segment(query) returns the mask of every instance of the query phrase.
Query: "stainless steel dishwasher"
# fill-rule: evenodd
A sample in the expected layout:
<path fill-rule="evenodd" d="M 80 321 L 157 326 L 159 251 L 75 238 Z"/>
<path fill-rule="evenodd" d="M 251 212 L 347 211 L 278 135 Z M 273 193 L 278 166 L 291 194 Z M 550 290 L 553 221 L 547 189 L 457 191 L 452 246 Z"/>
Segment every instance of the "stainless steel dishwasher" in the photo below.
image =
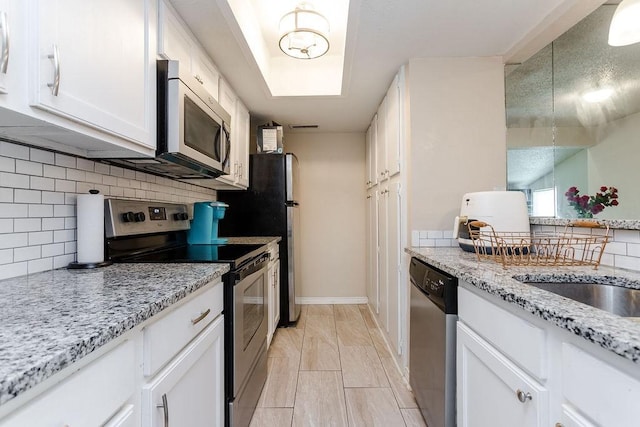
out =
<path fill-rule="evenodd" d="M 454 427 L 456 423 L 455 414 L 456 352 L 457 290 L 458 282 L 456 278 L 423 262 L 416 258 L 412 258 L 410 264 L 410 279 L 412 284 L 410 298 L 410 381 L 417 403 L 426 422 L 429 427 Z"/>

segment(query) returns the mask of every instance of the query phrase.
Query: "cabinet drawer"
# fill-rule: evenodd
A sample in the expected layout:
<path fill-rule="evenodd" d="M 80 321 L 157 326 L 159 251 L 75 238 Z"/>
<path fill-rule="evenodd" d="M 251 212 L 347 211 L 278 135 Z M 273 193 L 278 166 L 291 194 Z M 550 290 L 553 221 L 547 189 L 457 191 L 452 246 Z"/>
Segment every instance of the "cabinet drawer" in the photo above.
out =
<path fill-rule="evenodd" d="M 219 282 L 202 294 L 181 305 L 157 321 L 146 327 L 143 334 L 143 371 L 145 376 L 152 376 L 197 335 L 201 331 L 223 311 L 223 282 Z"/>
<path fill-rule="evenodd" d="M 563 374 L 562 387 L 564 398 L 576 409 L 599 425 L 604 426 L 618 426 L 629 425 L 630 420 L 640 420 L 640 407 L 638 403 L 640 399 L 640 381 L 624 373 L 575 346 L 567 343 L 562 343 L 562 370 Z"/>
<path fill-rule="evenodd" d="M 531 374 L 540 379 L 546 379 L 548 369 L 547 365 L 546 334 L 545 330 L 505 310 L 465 289 L 460 286 L 459 291 L 459 316 L 462 321 Z"/>
<path fill-rule="evenodd" d="M 62 382 L 35 399 L 1 422 L 0 427 L 55 427 L 67 425 L 72 426 L 95 426 L 104 424 L 135 392 L 135 347 L 133 342 L 128 340 L 95 361 L 76 372 Z"/>

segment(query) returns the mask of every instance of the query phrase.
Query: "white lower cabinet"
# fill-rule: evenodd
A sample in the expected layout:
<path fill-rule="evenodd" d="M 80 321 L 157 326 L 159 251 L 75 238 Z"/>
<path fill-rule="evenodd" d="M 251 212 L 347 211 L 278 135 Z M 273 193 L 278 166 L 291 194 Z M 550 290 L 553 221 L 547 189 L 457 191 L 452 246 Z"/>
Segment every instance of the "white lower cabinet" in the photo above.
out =
<path fill-rule="evenodd" d="M 280 266 L 278 245 L 277 243 L 270 247 L 271 260 L 268 266 L 268 324 L 267 345 L 270 345 L 271 342 L 276 329 L 277 329 L 280 318 Z"/>
<path fill-rule="evenodd" d="M 104 427 L 134 427 L 138 425 L 134 406 L 130 404 L 125 406 L 104 425 Z"/>
<path fill-rule="evenodd" d="M 91 426 L 102 425 L 110 420 L 115 413 L 134 395 L 136 382 L 135 367 L 135 345 L 131 340 L 127 340 L 90 364 L 81 368 L 57 385 L 43 393 L 0 422 L 0 427 L 26 427 Z M 111 426 L 127 425 L 115 423 Z"/>
<path fill-rule="evenodd" d="M 463 324 L 458 322 L 457 333 L 457 345 L 458 359 L 457 372 L 458 389 L 457 406 L 459 427 L 486 426 L 525 427 L 548 426 L 548 395 L 547 390 L 524 372 L 492 346 Z"/>
<path fill-rule="evenodd" d="M 224 343 L 224 327 L 223 316 L 220 317 L 210 325 L 190 344 L 180 353 L 149 383 L 143 386 L 142 399 L 143 426 L 161 427 L 169 425 L 198 427 L 200 426 L 224 426 L 224 357 L 223 353 Z"/>

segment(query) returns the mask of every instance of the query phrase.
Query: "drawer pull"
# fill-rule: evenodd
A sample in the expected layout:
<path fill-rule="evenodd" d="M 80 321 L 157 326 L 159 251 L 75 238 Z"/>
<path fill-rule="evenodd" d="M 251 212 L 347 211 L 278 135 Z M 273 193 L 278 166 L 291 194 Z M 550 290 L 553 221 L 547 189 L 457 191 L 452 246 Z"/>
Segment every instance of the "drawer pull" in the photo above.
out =
<path fill-rule="evenodd" d="M 516 392 L 517 397 L 520 402 L 524 403 L 529 400 L 532 400 L 532 395 L 528 392 L 526 392 L 526 393 L 519 389 Z"/>
<path fill-rule="evenodd" d="M 53 53 L 46 56 L 53 61 L 54 67 L 54 78 L 52 83 L 47 83 L 47 86 L 51 89 L 53 96 L 58 96 L 60 83 L 60 66 L 59 53 L 58 46 L 54 44 L 53 47 Z"/>
<path fill-rule="evenodd" d="M 196 318 L 191 320 L 192 325 L 195 325 L 205 318 L 211 311 L 211 309 L 208 309 L 202 313 L 197 317 Z"/>
<path fill-rule="evenodd" d="M 169 427 L 169 414 L 168 401 L 166 393 L 162 395 L 162 404 L 158 405 L 157 404 L 157 408 L 163 408 L 163 417 L 164 427 Z"/>
<path fill-rule="evenodd" d="M 6 74 L 7 70 L 10 50 L 10 42 L 9 35 L 8 22 L 6 12 L 0 12 L 0 23 L 2 38 L 2 50 L 0 58 L 0 73 Z"/>

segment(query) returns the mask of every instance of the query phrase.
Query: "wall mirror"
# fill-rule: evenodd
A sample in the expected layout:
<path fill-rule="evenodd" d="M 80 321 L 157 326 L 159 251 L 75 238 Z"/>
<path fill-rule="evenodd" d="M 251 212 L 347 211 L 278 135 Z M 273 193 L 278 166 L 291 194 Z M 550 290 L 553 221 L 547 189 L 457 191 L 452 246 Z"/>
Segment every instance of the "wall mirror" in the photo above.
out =
<path fill-rule="evenodd" d="M 532 216 L 554 216 L 559 218 L 592 217 L 600 219 L 640 219 L 640 90 L 640 43 L 619 47 L 608 46 L 608 35 L 611 19 L 617 5 L 605 4 L 522 64 L 505 66 L 507 126 L 507 153 L 508 189 L 525 191 Z M 613 206 L 607 206 L 602 210 L 589 208 L 585 209 L 577 199 L 581 196 L 595 196 L 599 192 Z M 580 192 L 570 201 L 566 194 L 573 186 Z M 617 191 L 612 197 L 610 187 L 614 187 Z"/>

